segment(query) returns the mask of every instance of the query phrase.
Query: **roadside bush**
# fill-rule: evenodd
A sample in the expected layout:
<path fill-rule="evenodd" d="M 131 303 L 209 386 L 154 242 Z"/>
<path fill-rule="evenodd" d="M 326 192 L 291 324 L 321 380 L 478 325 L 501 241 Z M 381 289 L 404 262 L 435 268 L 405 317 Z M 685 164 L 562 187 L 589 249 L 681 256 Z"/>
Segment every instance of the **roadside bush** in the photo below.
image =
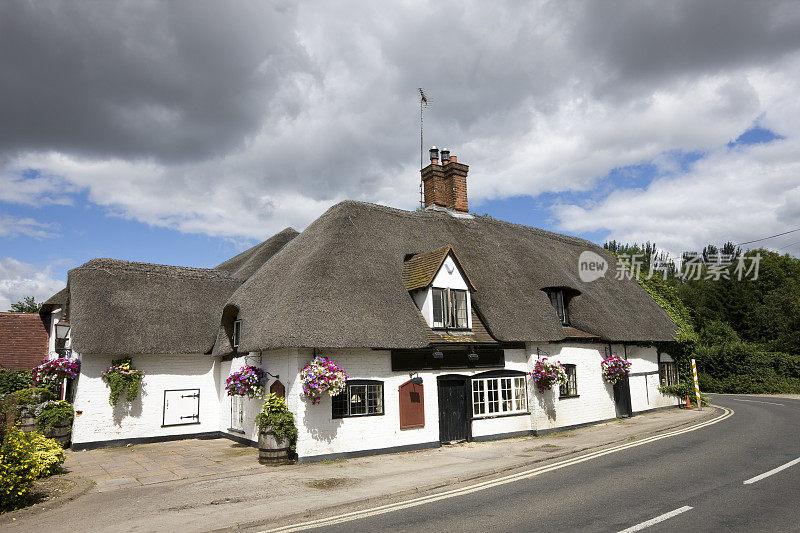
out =
<path fill-rule="evenodd" d="M 37 479 L 51 476 L 60 472 L 62 463 L 66 460 L 65 452 L 60 444 L 54 440 L 36 432 L 24 433 L 23 438 L 26 446 L 28 446 L 34 460 L 34 468 L 33 472 Z"/>
<path fill-rule="evenodd" d="M 697 405 L 696 392 L 694 386 L 693 379 L 685 380 L 677 384 L 668 386 L 661 386 L 657 389 L 663 394 L 673 396 L 684 402 L 688 394 L 691 405 Z M 710 401 L 709 398 L 701 394 L 702 405 L 709 405 Z M 705 390 L 701 382 L 701 391 Z"/>
<path fill-rule="evenodd" d="M 751 394 L 763 393 L 767 394 L 790 393 L 800 393 L 800 355 L 763 351 L 759 345 L 742 342 L 732 342 L 722 345 L 698 346 L 695 351 L 701 390 L 708 392 Z"/>
<path fill-rule="evenodd" d="M 58 401 L 51 400 L 41 404 L 35 409 L 34 414 L 36 417 L 36 425 L 39 430 L 43 432 L 51 431 L 64 420 L 71 424 L 74 418 L 74 409 L 72 405 L 65 401 L 58 400 Z"/>
<path fill-rule="evenodd" d="M 295 424 L 294 417 L 287 405 L 285 399 L 271 392 L 266 398 L 261 411 L 257 416 L 255 421 L 260 431 L 272 430 L 277 438 L 289 441 L 290 445 L 290 451 L 294 454 L 298 430 Z"/>
<path fill-rule="evenodd" d="M 0 448 L 0 511 L 8 511 L 19 507 L 23 505 L 29 494 L 37 473 L 37 465 L 33 447 L 27 439 L 24 433 L 16 427 L 6 433 Z"/>
<path fill-rule="evenodd" d="M 9 394 L 24 388 L 29 388 L 32 384 L 32 372 L 29 370 L 0 370 L 0 394 Z"/>

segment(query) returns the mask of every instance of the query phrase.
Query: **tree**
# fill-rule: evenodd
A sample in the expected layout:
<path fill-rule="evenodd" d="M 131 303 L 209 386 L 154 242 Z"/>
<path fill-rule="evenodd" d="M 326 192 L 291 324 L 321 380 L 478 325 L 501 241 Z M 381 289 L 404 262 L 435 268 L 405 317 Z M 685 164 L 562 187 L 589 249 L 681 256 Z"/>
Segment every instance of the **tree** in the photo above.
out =
<path fill-rule="evenodd" d="M 35 301 L 34 297 L 28 296 L 23 299 L 16 302 L 11 305 L 10 312 L 27 313 L 37 313 L 39 310 L 42 304 Z"/>

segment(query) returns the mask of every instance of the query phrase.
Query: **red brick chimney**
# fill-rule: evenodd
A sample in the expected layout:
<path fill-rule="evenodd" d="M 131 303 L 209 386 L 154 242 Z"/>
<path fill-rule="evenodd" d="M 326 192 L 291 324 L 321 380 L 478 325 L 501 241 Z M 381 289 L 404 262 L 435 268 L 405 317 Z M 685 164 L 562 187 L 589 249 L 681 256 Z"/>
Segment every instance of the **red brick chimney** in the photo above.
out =
<path fill-rule="evenodd" d="M 442 163 L 439 165 L 439 151 L 435 146 L 430 149 L 430 156 L 431 164 L 421 170 L 424 192 L 424 204 L 426 208 L 434 205 L 462 212 L 468 212 L 467 188 L 466 179 L 469 167 L 457 162 L 456 156 L 451 156 L 449 150 L 444 149 L 441 151 Z"/>

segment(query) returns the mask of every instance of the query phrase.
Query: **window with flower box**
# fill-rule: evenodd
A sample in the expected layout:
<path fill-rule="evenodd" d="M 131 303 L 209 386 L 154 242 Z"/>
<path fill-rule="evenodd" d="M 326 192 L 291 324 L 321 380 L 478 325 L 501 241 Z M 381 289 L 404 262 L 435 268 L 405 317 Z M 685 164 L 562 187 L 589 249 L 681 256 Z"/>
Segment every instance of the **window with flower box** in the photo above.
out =
<path fill-rule="evenodd" d="M 510 414 L 527 413 L 527 393 L 526 378 L 522 376 L 510 376 L 506 377 L 496 377 L 476 379 L 472 379 L 472 397 L 473 417 L 486 417 Z"/>
<path fill-rule="evenodd" d="M 384 415 L 384 391 L 383 382 L 374 380 L 347 380 L 344 392 L 332 397 L 332 418 L 339 418 L 378 415 Z"/>

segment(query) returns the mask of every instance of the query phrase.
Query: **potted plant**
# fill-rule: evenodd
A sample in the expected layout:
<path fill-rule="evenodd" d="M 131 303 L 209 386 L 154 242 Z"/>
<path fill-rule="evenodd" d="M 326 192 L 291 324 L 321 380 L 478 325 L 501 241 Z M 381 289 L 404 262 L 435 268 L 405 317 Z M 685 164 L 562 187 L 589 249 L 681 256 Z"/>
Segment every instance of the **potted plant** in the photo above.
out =
<path fill-rule="evenodd" d="M 567 383 L 568 378 L 565 370 L 560 361 L 549 361 L 546 357 L 536 361 L 533 372 L 528 374 L 532 377 L 539 393 L 541 394 L 557 385 L 563 385 Z"/>
<path fill-rule="evenodd" d="M 344 390 L 348 376 L 341 366 L 322 356 L 318 356 L 301 370 L 300 377 L 302 384 L 303 394 L 306 399 L 311 399 L 313 405 L 319 404 L 322 394 L 327 393 L 331 396 L 335 396 L 339 394 Z"/>
<path fill-rule="evenodd" d="M 262 369 L 257 367 L 248 365 L 233 373 L 226 379 L 226 391 L 229 396 L 246 396 L 252 398 L 261 396 L 263 392 L 263 385 L 266 374 Z"/>
<path fill-rule="evenodd" d="M 629 361 L 617 356 L 612 355 L 601 362 L 602 376 L 605 381 L 614 385 L 618 383 L 628 375 L 631 365 Z"/>
<path fill-rule="evenodd" d="M 295 451 L 295 445 L 298 432 L 294 420 L 294 416 L 289 410 L 284 398 L 270 392 L 265 399 L 262 409 L 256 418 L 256 423 L 259 429 L 259 463 L 264 464 L 284 464 L 291 461 Z"/>
<path fill-rule="evenodd" d="M 130 357 L 126 357 L 112 361 L 111 366 L 105 371 L 101 372 L 102 379 L 107 383 L 110 389 L 109 399 L 109 403 L 113 408 L 117 405 L 120 396 L 124 393 L 125 399 L 128 403 L 134 401 L 139 393 L 140 386 L 144 376 L 144 371 L 135 368 Z"/>
<path fill-rule="evenodd" d="M 34 411 L 36 419 L 36 427 L 41 433 L 47 437 L 52 438 L 64 446 L 68 443 L 70 439 L 72 423 L 74 418 L 74 410 L 72 405 L 66 401 L 56 400 L 51 400 L 43 403 L 36 407 Z"/>

